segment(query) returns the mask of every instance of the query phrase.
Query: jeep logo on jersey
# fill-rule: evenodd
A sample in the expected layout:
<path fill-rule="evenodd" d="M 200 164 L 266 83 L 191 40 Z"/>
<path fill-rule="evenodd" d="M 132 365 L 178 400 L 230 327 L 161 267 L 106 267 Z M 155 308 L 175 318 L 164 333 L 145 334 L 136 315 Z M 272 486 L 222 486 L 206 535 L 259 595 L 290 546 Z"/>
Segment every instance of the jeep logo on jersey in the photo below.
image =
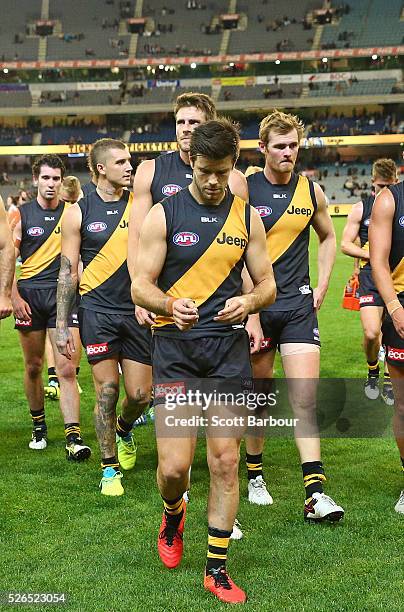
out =
<path fill-rule="evenodd" d="M 272 208 L 268 206 L 263 206 L 257 206 L 256 209 L 261 217 L 263 218 L 268 216 L 272 214 Z"/>
<path fill-rule="evenodd" d="M 400 217 L 399 221 L 399 225 L 402 227 L 404 227 L 404 216 L 403 216 L 401 217 Z"/>
<path fill-rule="evenodd" d="M 243 250 L 246 246 L 247 245 L 247 241 L 245 238 L 235 237 L 228 235 L 224 232 L 223 232 L 221 237 L 216 239 L 217 243 L 219 244 L 223 244 L 234 245 L 239 247 Z"/>
<path fill-rule="evenodd" d="M 107 224 L 103 222 L 93 222 L 87 225 L 87 230 L 90 232 L 100 232 L 105 230 L 106 228 L 107 230 Z"/>
<path fill-rule="evenodd" d="M 32 227 L 27 230 L 27 234 L 33 237 L 42 236 L 40 235 L 44 234 L 44 229 L 40 227 Z"/>
<path fill-rule="evenodd" d="M 162 189 L 162 193 L 166 196 L 170 196 L 174 195 L 180 191 L 181 191 L 182 187 L 178 185 L 174 184 L 166 184 Z"/>
<path fill-rule="evenodd" d="M 182 232 L 175 234 L 173 238 L 173 242 L 178 246 L 192 246 L 198 243 L 199 241 L 199 237 L 200 236 L 195 233 L 191 232 Z"/>
<path fill-rule="evenodd" d="M 312 209 L 308 208 L 303 208 L 295 207 L 293 204 L 290 209 L 289 207 L 287 210 L 288 215 L 289 214 L 304 215 L 308 217 L 312 215 Z"/>

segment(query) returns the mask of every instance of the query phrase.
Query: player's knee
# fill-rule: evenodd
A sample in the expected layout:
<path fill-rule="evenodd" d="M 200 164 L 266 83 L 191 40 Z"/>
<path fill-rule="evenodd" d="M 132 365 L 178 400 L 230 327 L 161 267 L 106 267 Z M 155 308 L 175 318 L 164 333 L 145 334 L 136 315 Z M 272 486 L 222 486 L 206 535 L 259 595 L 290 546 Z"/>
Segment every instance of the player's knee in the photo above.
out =
<path fill-rule="evenodd" d="M 218 476 L 224 479 L 233 479 L 238 474 L 239 454 L 236 450 L 230 449 L 218 449 L 218 450 L 209 454 L 209 458 L 208 460 L 210 473 L 213 477 Z"/>
<path fill-rule="evenodd" d="M 167 458 L 167 460 L 159 460 L 159 468 L 160 476 L 167 482 L 171 482 L 183 480 L 183 479 L 188 477 L 189 469 L 189 462 L 184 459 L 178 458 Z"/>
<path fill-rule="evenodd" d="M 67 360 L 65 362 L 58 366 L 56 369 L 57 374 L 59 379 L 66 381 L 75 382 L 76 376 L 76 369 L 73 363 Z"/>
<path fill-rule="evenodd" d="M 135 408 L 141 408 L 146 409 L 150 402 L 151 396 L 151 389 L 143 388 L 138 388 L 135 393 L 127 393 L 127 401 L 129 406 Z"/>
<path fill-rule="evenodd" d="M 29 378 L 33 379 L 37 378 L 42 375 L 43 363 L 43 359 L 38 357 L 30 360 L 26 363 L 26 373 Z"/>
<path fill-rule="evenodd" d="M 114 382 L 105 382 L 100 385 L 99 391 L 97 395 L 97 399 L 98 405 L 102 404 L 102 405 L 106 411 L 114 411 L 119 397 L 119 386 Z"/>
<path fill-rule="evenodd" d="M 369 343 L 378 341 L 380 337 L 380 329 L 378 328 L 367 327 L 364 329 L 364 333 L 365 341 Z"/>

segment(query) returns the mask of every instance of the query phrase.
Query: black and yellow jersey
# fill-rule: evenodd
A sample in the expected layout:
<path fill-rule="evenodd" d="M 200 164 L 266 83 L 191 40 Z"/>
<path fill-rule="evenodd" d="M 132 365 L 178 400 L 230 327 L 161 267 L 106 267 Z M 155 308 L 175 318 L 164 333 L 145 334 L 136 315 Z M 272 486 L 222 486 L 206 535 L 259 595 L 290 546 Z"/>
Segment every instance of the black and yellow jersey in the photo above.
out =
<path fill-rule="evenodd" d="M 91 193 L 95 192 L 96 190 L 96 185 L 91 181 L 89 181 L 89 182 L 82 185 L 81 187 L 83 195 L 83 197 L 85 197 Z"/>
<path fill-rule="evenodd" d="M 80 307 L 104 313 L 134 313 L 134 308 L 130 291 L 130 279 L 127 266 L 128 223 L 133 194 L 125 191 L 120 201 L 106 202 L 95 191 L 81 199 L 78 203 L 82 213 L 81 236 L 81 255 L 84 269 L 81 277 L 79 291 L 81 296 Z"/>
<path fill-rule="evenodd" d="M 275 303 L 265 310 L 287 311 L 301 308 L 313 302 L 312 290 L 310 286 L 309 265 L 309 252 L 310 226 L 317 207 L 313 183 L 308 179 L 300 175 L 293 174 L 288 184 L 284 185 L 273 184 L 268 180 L 263 172 L 257 172 L 247 178 L 250 202 L 258 211 L 264 224 L 267 236 L 267 250 L 272 262 L 277 289 L 277 295 Z"/>
<path fill-rule="evenodd" d="M 181 338 L 229 335 L 243 329 L 243 324 L 231 325 L 217 322 L 212 320 L 225 305 L 226 299 L 242 294 L 242 281 L 241 274 L 244 264 L 245 250 L 248 244 L 250 228 L 250 206 L 229 192 L 218 206 L 201 205 L 192 196 L 188 187 L 162 202 L 166 219 L 167 237 L 167 253 L 165 263 L 158 280 L 158 286 L 164 293 L 175 298 L 189 298 L 195 300 L 199 313 L 199 321 L 192 329 L 182 333 L 173 323 L 173 318 L 158 316 L 155 321 L 154 330 L 155 334 Z"/>
<path fill-rule="evenodd" d="M 193 172 L 191 166 L 187 164 L 181 159 L 179 151 L 163 153 L 155 159 L 155 171 L 151 186 L 151 192 L 154 205 L 164 199 L 177 193 L 182 189 L 189 186 L 193 178 Z"/>
<path fill-rule="evenodd" d="M 363 249 L 369 250 L 368 230 L 369 230 L 370 219 L 373 206 L 375 199 L 375 194 L 373 193 L 362 201 L 363 206 L 363 210 L 359 230 L 359 234 L 360 244 Z M 370 261 L 365 259 L 360 259 L 360 267 L 367 271 L 371 271 Z"/>
<path fill-rule="evenodd" d="M 402 304 L 404 304 L 404 180 L 399 183 L 388 187 L 393 195 L 395 203 L 395 209 L 392 228 L 392 234 L 391 247 L 389 261 L 394 288 Z"/>
<path fill-rule="evenodd" d="M 51 288 L 56 286 L 60 267 L 61 241 L 61 223 L 62 217 L 68 205 L 61 201 L 55 209 L 43 209 L 36 199 L 22 205 L 19 209 L 19 213 L 21 220 L 21 241 L 19 246 L 22 263 L 18 282 L 18 286 L 45 288 Z"/>

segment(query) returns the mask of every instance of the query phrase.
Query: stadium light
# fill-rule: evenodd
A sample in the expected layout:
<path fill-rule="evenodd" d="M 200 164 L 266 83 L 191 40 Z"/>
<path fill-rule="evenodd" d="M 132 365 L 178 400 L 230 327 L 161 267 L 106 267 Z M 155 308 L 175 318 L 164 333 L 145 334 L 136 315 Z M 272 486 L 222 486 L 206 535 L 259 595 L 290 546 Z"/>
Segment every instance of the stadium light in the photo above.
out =
<path fill-rule="evenodd" d="M 8 74 L 9 71 L 8 68 L 4 68 L 3 71 L 4 74 Z"/>
<path fill-rule="evenodd" d="M 163 70 L 164 69 L 164 65 L 160 64 L 159 67 L 160 70 Z"/>
<path fill-rule="evenodd" d="M 276 65 L 279 65 L 281 63 L 279 59 L 276 59 L 275 62 Z"/>
<path fill-rule="evenodd" d="M 147 67 L 147 71 L 150 71 L 151 70 L 151 66 L 149 64 Z"/>
<path fill-rule="evenodd" d="M 235 63 L 234 65 L 234 62 L 230 62 L 229 65 L 230 67 L 234 67 Z"/>
<path fill-rule="evenodd" d="M 327 57 L 323 57 L 322 60 L 323 63 L 327 63 L 328 62 L 328 58 Z"/>
<path fill-rule="evenodd" d="M 191 69 L 195 69 L 197 66 L 195 62 L 192 62 L 190 65 Z"/>
<path fill-rule="evenodd" d="M 372 60 L 376 60 L 378 59 L 378 55 L 377 54 L 373 54 L 371 57 Z"/>

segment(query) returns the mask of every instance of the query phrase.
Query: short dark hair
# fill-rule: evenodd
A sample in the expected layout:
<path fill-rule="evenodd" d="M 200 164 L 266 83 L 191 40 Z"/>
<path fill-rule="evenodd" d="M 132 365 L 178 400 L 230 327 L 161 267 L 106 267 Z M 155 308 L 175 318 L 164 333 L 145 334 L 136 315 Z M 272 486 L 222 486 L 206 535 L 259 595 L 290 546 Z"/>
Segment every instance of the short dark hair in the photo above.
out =
<path fill-rule="evenodd" d="M 215 104 L 213 100 L 209 95 L 201 93 L 193 92 L 187 92 L 178 96 L 175 102 L 174 109 L 174 115 L 176 116 L 178 112 L 181 108 L 194 106 L 203 112 L 205 116 L 206 121 L 212 120 L 216 118 L 216 111 Z"/>
<path fill-rule="evenodd" d="M 39 177 L 42 166 L 47 166 L 54 169 L 61 168 L 61 177 L 63 178 L 65 174 L 66 170 L 65 166 L 62 160 L 58 155 L 52 154 L 45 154 L 41 156 L 36 158 L 35 159 L 32 165 L 32 173 L 35 178 Z"/>
<path fill-rule="evenodd" d="M 113 149 L 126 150 L 127 148 L 126 144 L 120 140 L 109 138 L 103 138 L 96 141 L 93 145 L 88 155 L 88 166 L 94 178 L 98 181 L 99 173 L 97 167 L 97 163 L 105 163 L 106 159 L 106 155 L 109 150 Z"/>
<path fill-rule="evenodd" d="M 202 155 L 208 158 L 218 160 L 230 156 L 232 157 L 234 163 L 236 162 L 239 154 L 239 146 L 240 140 L 239 129 L 239 125 L 225 117 L 221 117 L 216 120 L 209 121 L 198 126 L 192 133 L 190 147 L 190 158 L 195 159 L 197 155 Z"/>

